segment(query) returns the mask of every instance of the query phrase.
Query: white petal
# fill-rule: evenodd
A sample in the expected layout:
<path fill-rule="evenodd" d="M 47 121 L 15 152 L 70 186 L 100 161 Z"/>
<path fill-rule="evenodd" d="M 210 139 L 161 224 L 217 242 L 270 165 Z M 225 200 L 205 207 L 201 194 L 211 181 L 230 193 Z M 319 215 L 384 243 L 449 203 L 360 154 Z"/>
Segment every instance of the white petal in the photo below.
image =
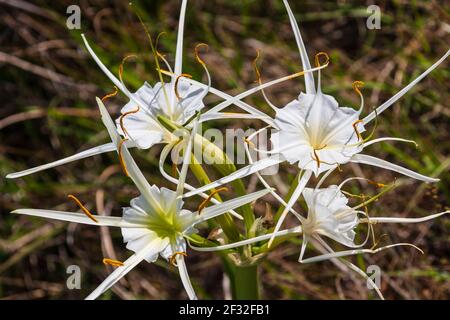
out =
<path fill-rule="evenodd" d="M 251 238 L 229 244 L 212 247 L 198 247 L 190 245 L 191 248 L 197 251 L 204 252 L 208 252 L 221 251 L 239 247 L 250 244 L 262 241 L 269 239 L 274 236 L 275 238 L 281 236 L 290 234 L 299 233 L 303 232 L 300 226 L 288 229 Z"/>
<path fill-rule="evenodd" d="M 414 218 L 389 217 L 371 217 L 368 219 L 361 219 L 366 221 L 369 220 L 370 222 L 377 223 L 419 223 L 428 221 L 439 217 L 445 214 L 450 213 L 450 211 L 447 211 L 443 212 L 430 215 L 424 217 Z"/>
<path fill-rule="evenodd" d="M 174 143 L 165 146 L 161 152 L 160 156 L 159 165 L 160 172 L 164 178 L 173 183 L 177 185 L 181 184 L 180 183 L 179 180 L 171 176 L 165 172 L 164 168 L 164 164 L 166 160 L 168 155 L 173 147 Z M 191 191 L 195 191 L 197 189 L 196 188 L 185 182 L 184 184 L 184 188 Z M 243 220 L 243 217 L 237 213 L 233 210 L 228 211 L 234 216 L 240 220 Z M 220 204 L 223 203 L 214 198 L 212 198 L 209 200 L 215 204 Z M 210 197 L 207 194 L 202 192 L 198 195 L 206 199 Z"/>
<path fill-rule="evenodd" d="M 219 112 L 217 113 L 213 113 L 205 114 L 200 117 L 200 122 L 204 122 L 213 120 L 232 119 L 258 119 L 263 120 L 269 118 L 267 115 L 262 116 L 254 114 L 239 113 L 227 112 Z"/>
<path fill-rule="evenodd" d="M 274 232 L 277 232 L 281 227 L 281 226 L 289 211 L 294 205 L 302 193 L 312 174 L 312 171 L 306 170 L 308 171 L 305 171 L 300 179 L 298 184 L 287 204 L 279 218 L 275 227 Z M 270 247 L 274 239 L 274 237 L 273 237 L 269 240 L 268 247 Z"/>
<path fill-rule="evenodd" d="M 184 25 L 186 8 L 187 4 L 187 0 L 183 0 L 182 3 L 180 11 L 178 30 L 177 39 L 176 51 L 175 56 L 175 61 L 174 72 L 177 76 L 178 75 L 182 73 L 182 67 L 183 47 Z"/>
<path fill-rule="evenodd" d="M 415 141 L 411 140 L 404 139 L 400 138 L 392 137 L 385 137 L 381 138 L 375 139 L 369 141 L 366 143 L 364 143 L 364 148 L 371 145 L 375 143 L 386 141 L 397 141 L 401 142 L 412 143 L 417 145 Z"/>
<path fill-rule="evenodd" d="M 231 210 L 239 207 L 243 205 L 251 202 L 269 193 L 270 190 L 265 189 L 230 200 L 224 202 L 219 204 L 204 208 L 201 213 L 196 220 L 195 223 L 196 224 L 218 216 Z"/>
<path fill-rule="evenodd" d="M 88 300 L 94 300 L 96 299 L 110 288 L 129 272 L 147 256 L 157 253 L 161 250 L 162 246 L 168 241 L 158 238 L 149 244 L 141 251 L 133 255 L 124 262 L 124 265 L 117 268 L 85 299 Z"/>
<path fill-rule="evenodd" d="M 429 183 L 430 182 L 437 182 L 440 180 L 425 176 L 410 170 L 381 159 L 367 155 L 361 154 L 356 154 L 351 158 L 351 162 L 365 164 L 370 165 L 397 172 L 409 177 Z"/>
<path fill-rule="evenodd" d="M 398 100 L 419 82 L 432 71 L 447 58 L 450 54 L 450 49 L 440 59 L 405 87 L 388 100 L 381 105 L 374 111 L 372 112 L 363 119 L 364 124 L 366 124 L 373 120 L 376 116 L 381 114 L 381 113 L 388 108 Z"/>
<path fill-rule="evenodd" d="M 282 0 L 287 10 L 292 28 L 294 33 L 300 54 L 302 65 L 304 70 L 312 69 L 311 67 L 305 46 L 297 23 L 294 15 L 289 5 L 287 0 Z M 309 73 L 305 75 L 305 79 L 306 93 L 315 93 L 314 79 L 313 74 Z"/>
<path fill-rule="evenodd" d="M 154 198 L 150 191 L 151 187 L 140 170 L 126 147 L 125 143 L 122 147 L 122 151 L 121 154 L 123 158 L 127 170 L 131 178 L 141 193 L 146 199 L 155 209 L 154 211 L 158 211 L 161 210 L 161 206 Z M 114 123 L 104 105 L 102 101 L 98 97 L 96 98 L 100 111 L 102 120 L 114 144 L 118 147 L 120 142 L 121 138 L 117 131 Z"/>
<path fill-rule="evenodd" d="M 206 185 L 189 192 L 183 195 L 183 197 L 189 197 L 211 189 L 230 182 L 240 178 L 242 178 L 252 174 L 256 172 L 283 162 L 283 159 L 280 159 L 277 155 L 272 157 L 266 158 L 240 169 L 225 177 L 219 179 Z"/>
<path fill-rule="evenodd" d="M 102 216 L 94 215 L 94 218 L 97 219 L 98 223 L 89 218 L 85 214 L 72 212 L 62 211 L 49 210 L 35 209 L 18 209 L 11 212 L 11 213 L 27 215 L 70 222 L 80 223 L 90 225 L 103 226 L 116 227 L 139 228 L 143 226 L 135 223 L 130 223 L 122 220 L 122 218 L 118 217 L 106 216 Z"/>
<path fill-rule="evenodd" d="M 138 96 L 134 95 L 123 85 L 121 81 L 114 76 L 101 61 L 90 46 L 84 34 L 81 34 L 83 40 L 86 47 L 88 51 L 91 55 L 94 60 L 100 68 L 114 84 L 118 88 L 131 100 L 135 102 L 137 105 L 141 106 L 145 106 L 145 104 Z"/>
<path fill-rule="evenodd" d="M 183 285 L 190 300 L 197 300 L 197 297 L 191 283 L 186 266 L 183 255 L 176 255 L 176 260 L 179 272 L 180 277 L 182 281 Z"/>
<path fill-rule="evenodd" d="M 91 156 L 116 150 L 116 146 L 112 143 L 108 143 L 103 145 L 97 146 L 83 151 L 76 154 L 53 162 L 28 169 L 19 172 L 7 174 L 6 178 L 10 178 L 12 179 L 24 176 L 55 167 Z"/>

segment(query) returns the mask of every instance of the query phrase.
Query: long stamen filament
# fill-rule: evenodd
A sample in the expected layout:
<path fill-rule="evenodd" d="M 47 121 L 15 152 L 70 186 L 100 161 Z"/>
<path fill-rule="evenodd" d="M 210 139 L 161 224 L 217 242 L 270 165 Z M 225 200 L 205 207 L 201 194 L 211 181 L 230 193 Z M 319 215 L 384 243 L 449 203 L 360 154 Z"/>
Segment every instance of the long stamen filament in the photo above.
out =
<path fill-rule="evenodd" d="M 118 89 L 115 85 L 114 87 L 114 91 L 110 93 L 107 94 L 101 98 L 101 101 L 104 102 L 110 98 L 111 98 L 117 95 L 118 93 Z"/>
<path fill-rule="evenodd" d="M 138 105 L 137 108 L 134 110 L 129 111 L 122 114 L 119 119 L 120 126 L 124 134 L 128 137 L 129 137 L 129 135 L 124 125 L 123 121 L 125 117 L 131 114 L 135 114 L 135 113 L 139 112 L 140 108 Z"/>
<path fill-rule="evenodd" d="M 257 62 L 260 57 L 260 52 L 259 48 L 256 52 L 258 53 L 252 63 L 257 79 L 255 82 L 256 82 L 260 85 L 262 85 L 262 79 L 261 74 L 258 67 Z M 266 102 L 273 110 L 277 110 L 278 109 L 268 98 L 263 88 L 261 88 L 261 92 Z"/>
<path fill-rule="evenodd" d="M 227 192 L 228 190 L 228 188 L 226 187 L 221 187 L 211 192 L 211 194 L 207 197 L 209 198 L 204 199 L 200 204 L 197 211 L 198 211 L 199 216 L 203 210 L 207 205 L 212 198 L 217 194 L 220 192 Z"/>
<path fill-rule="evenodd" d="M 124 142 L 128 140 L 129 139 L 123 138 L 125 139 L 121 139 L 118 145 L 118 154 L 120 163 L 122 170 L 126 176 L 129 176 L 128 170 L 127 170 L 125 162 L 122 155 L 122 147 Z"/>
<path fill-rule="evenodd" d="M 97 223 L 98 223 L 98 221 L 90 211 L 82 204 L 78 198 L 71 194 L 70 193 L 67 197 L 75 202 L 87 217 L 91 219 L 93 221 Z"/>
<path fill-rule="evenodd" d="M 176 77 L 174 88 L 174 91 L 176 96 L 178 100 L 180 100 L 182 99 L 179 93 L 178 88 L 179 79 L 182 77 L 188 78 L 191 79 L 192 77 L 191 75 L 186 73 L 183 73 L 179 75 Z"/>
<path fill-rule="evenodd" d="M 187 253 L 183 251 L 176 251 L 178 252 L 174 252 L 174 254 L 170 256 L 169 261 L 170 264 L 176 267 L 177 267 L 177 264 L 175 263 L 177 255 L 181 255 L 187 257 Z"/>

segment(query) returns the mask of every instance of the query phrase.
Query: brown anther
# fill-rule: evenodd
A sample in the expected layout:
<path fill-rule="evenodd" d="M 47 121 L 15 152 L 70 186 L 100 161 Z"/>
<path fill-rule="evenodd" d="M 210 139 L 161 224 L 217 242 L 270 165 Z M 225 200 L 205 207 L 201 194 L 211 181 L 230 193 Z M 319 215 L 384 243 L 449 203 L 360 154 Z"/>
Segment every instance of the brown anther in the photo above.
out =
<path fill-rule="evenodd" d="M 122 59 L 121 65 L 120 63 L 119 68 L 119 77 L 120 81 L 123 81 L 122 77 L 123 75 L 123 68 L 124 64 L 128 59 L 133 58 L 137 58 L 137 55 L 133 54 L 131 54 L 126 56 Z"/>
<path fill-rule="evenodd" d="M 352 84 L 353 89 L 361 96 L 362 94 L 360 90 L 360 88 L 364 87 L 364 82 L 357 80 L 358 81 L 354 81 Z"/>
<path fill-rule="evenodd" d="M 78 198 L 73 195 L 69 194 L 67 197 L 75 202 L 87 217 L 91 219 L 93 221 L 97 223 L 98 223 L 98 221 L 90 211 L 78 200 Z"/>
<path fill-rule="evenodd" d="M 200 58 L 198 51 L 199 48 L 203 46 L 207 48 L 205 49 L 208 50 L 209 46 L 206 44 L 204 43 L 200 43 L 196 45 L 194 49 L 195 55 L 197 61 L 204 66 L 205 65 L 207 64 Z"/>
<path fill-rule="evenodd" d="M 330 59 L 329 58 L 328 54 L 324 52 L 320 52 L 315 55 L 315 64 L 317 68 L 322 67 L 320 66 L 328 64 Z M 325 57 L 325 61 L 321 65 L 320 58 L 321 57 Z"/>
<path fill-rule="evenodd" d="M 353 128 L 356 134 L 357 134 L 358 140 L 363 140 L 363 138 L 357 127 L 357 126 L 359 123 L 363 123 L 363 120 L 358 119 L 360 120 L 355 121 L 352 125 Z"/>
<path fill-rule="evenodd" d="M 114 87 L 114 92 L 109 93 L 104 96 L 101 98 L 102 102 L 104 102 L 108 99 L 117 95 L 118 93 L 118 89 L 115 85 Z"/>
<path fill-rule="evenodd" d="M 385 184 L 376 182 L 371 180 L 367 180 L 368 183 L 372 185 L 374 185 L 378 188 L 382 188 L 386 186 Z"/>
<path fill-rule="evenodd" d="M 259 69 L 257 65 L 257 62 L 260 56 L 260 50 L 258 49 L 257 48 L 256 53 L 257 53 L 255 58 L 252 63 L 257 79 L 255 82 L 259 83 L 261 86 L 262 81 L 261 80 L 261 75 Z"/>
<path fill-rule="evenodd" d="M 175 252 L 174 254 L 170 256 L 169 261 L 170 264 L 174 266 L 177 266 L 175 262 L 176 260 L 177 255 L 181 255 L 187 257 L 187 253 L 183 251 L 178 251 L 180 252 Z"/>
<path fill-rule="evenodd" d="M 120 163 L 122 170 L 126 176 L 129 176 L 129 174 L 127 170 L 126 165 L 123 158 L 122 153 L 122 147 L 124 142 L 128 140 L 128 139 L 124 138 L 126 139 L 121 139 L 118 145 L 118 154 Z"/>
<path fill-rule="evenodd" d="M 119 267 L 124 266 L 124 263 L 120 261 L 112 259 L 107 258 L 103 258 L 102 262 L 106 265 L 110 265 L 115 267 Z"/>
<path fill-rule="evenodd" d="M 191 79 L 193 77 L 189 74 L 183 73 L 176 77 L 174 88 L 175 94 L 178 100 L 181 100 L 181 98 L 178 91 L 178 86 L 179 80 L 182 76 L 183 77 Z"/>
<path fill-rule="evenodd" d="M 209 198 L 204 199 L 200 204 L 197 211 L 198 211 L 198 214 L 201 214 L 202 211 L 207 205 L 212 198 L 213 197 L 218 193 L 224 191 L 224 192 L 228 191 L 228 188 L 226 187 L 222 187 L 220 188 L 215 190 L 211 192 L 211 194 L 207 197 Z"/>
<path fill-rule="evenodd" d="M 124 113 L 120 116 L 119 120 L 120 126 L 124 134 L 124 135 L 129 136 L 129 135 L 124 125 L 123 121 L 125 117 L 131 114 L 135 114 L 135 113 L 139 112 L 140 108 L 141 107 L 137 106 L 136 110 L 132 110 Z"/>

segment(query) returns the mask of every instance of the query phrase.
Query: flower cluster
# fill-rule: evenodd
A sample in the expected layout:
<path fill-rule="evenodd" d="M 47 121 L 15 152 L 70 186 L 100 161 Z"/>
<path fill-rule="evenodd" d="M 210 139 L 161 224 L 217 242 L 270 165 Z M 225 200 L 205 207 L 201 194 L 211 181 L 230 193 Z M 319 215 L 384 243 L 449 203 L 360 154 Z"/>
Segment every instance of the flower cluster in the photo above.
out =
<path fill-rule="evenodd" d="M 450 49 L 443 57 L 390 99 L 364 117 L 364 98 L 361 90 L 363 83 L 356 80 L 352 86 L 361 99 L 359 108 L 341 107 L 335 98 L 321 91 L 321 74 L 329 64 L 329 56 L 324 53 L 316 54 L 312 68 L 298 25 L 287 1 L 283 0 L 298 47 L 303 70 L 263 84 L 255 62 L 258 85 L 233 97 L 212 87 L 208 69 L 196 50 L 196 60 L 204 69 L 208 80 L 206 84 L 193 79 L 182 70 L 184 24 L 187 0 L 183 0 L 181 5 L 174 67 L 158 52 L 149 36 L 160 81 L 152 85 L 146 82 L 134 93 L 128 90 L 122 79 L 123 64 L 117 77 L 100 60 L 82 34 L 85 46 L 99 67 L 112 82 L 130 101 L 123 106 L 120 116 L 114 122 L 104 104 L 112 94 L 96 99 L 103 123 L 112 141 L 63 159 L 21 172 L 9 174 L 7 178 L 16 178 L 105 152 L 116 151 L 123 173 L 131 179 L 141 195 L 131 200 L 129 207 L 124 207 L 122 217 L 94 215 L 74 196 L 68 196 L 79 205 L 82 213 L 37 209 L 17 209 L 13 213 L 99 226 L 120 227 L 126 248 L 135 253 L 123 262 L 105 258 L 104 262 L 117 267 L 86 299 L 95 299 L 111 287 L 144 259 L 151 263 L 160 257 L 178 268 L 181 280 L 190 299 L 197 299 L 184 262 L 188 247 L 199 252 L 220 251 L 237 266 L 257 264 L 265 254 L 287 239 L 300 236 L 299 263 L 308 263 L 331 259 L 371 281 L 365 273 L 343 257 L 364 253 L 374 253 L 396 246 L 405 245 L 420 249 L 409 243 L 399 243 L 377 248 L 373 230 L 376 223 L 415 223 L 427 221 L 448 213 L 444 212 L 418 218 L 371 217 L 366 206 L 393 187 L 367 180 L 381 189 L 380 193 L 370 197 L 362 197 L 361 203 L 350 207 L 348 197 L 353 195 L 342 189 L 350 181 L 367 179 L 360 177 L 347 178 L 339 185 L 323 186 L 328 176 L 341 172 L 341 167 L 350 162 L 377 167 L 428 183 L 434 183 L 438 180 L 365 153 L 366 148 L 375 143 L 386 141 L 415 142 L 397 137 L 373 138 L 376 124 L 367 135 L 366 130 L 387 109 L 449 56 Z M 268 126 L 245 138 L 245 148 L 248 164 L 238 170 L 223 151 L 199 133 L 199 128 L 204 122 L 221 119 L 255 119 L 263 122 Z M 164 144 L 159 159 L 160 174 L 175 186 L 173 190 L 150 184 L 135 162 L 129 149 L 147 150 L 156 144 Z M 300 76 L 305 79 L 305 92 L 280 109 L 267 99 L 263 89 Z M 288 197 L 284 198 L 265 179 L 260 171 L 284 162 L 299 169 Z M 212 182 L 193 149 L 212 150 L 224 160 L 213 168 L 223 176 Z M 279 202 L 280 214 L 274 217 L 256 218 L 250 204 L 263 197 L 273 197 Z M 241 100 L 260 91 L 275 113 L 273 117 Z M 269 129 L 277 130 L 270 136 L 271 150 L 261 150 L 252 142 L 259 133 Z M 242 179 L 254 174 L 263 187 L 260 191 L 247 194 Z M 164 168 L 169 154 L 175 153 L 181 157 L 181 165 L 174 164 L 174 172 L 170 175 Z M 219 194 L 229 183 L 238 196 L 224 202 Z M 217 226 L 208 238 L 201 237 L 199 231 L 207 220 Z M 208 110 L 203 100 L 209 93 L 224 100 Z M 289 212 L 298 220 L 298 226 L 281 230 L 284 221 Z M 203 198 L 195 212 L 185 208 L 185 202 L 193 203 L 196 195 Z M 308 242 L 322 254 L 304 259 Z M 188 172 L 196 177 L 201 186 L 195 187 L 187 182 Z M 326 238 L 349 249 L 336 252 Z M 306 206 L 306 213 L 301 213 L 293 207 L 302 200 Z M 243 112 L 228 112 L 222 111 L 233 104 Z M 365 248 L 372 236 L 374 244 L 371 248 Z M 259 160 L 254 160 L 250 151 L 257 152 Z M 311 185 L 313 175 L 319 180 L 315 185 Z M 361 229 L 368 232 L 361 237 Z M 372 283 L 381 297 L 381 291 Z"/>

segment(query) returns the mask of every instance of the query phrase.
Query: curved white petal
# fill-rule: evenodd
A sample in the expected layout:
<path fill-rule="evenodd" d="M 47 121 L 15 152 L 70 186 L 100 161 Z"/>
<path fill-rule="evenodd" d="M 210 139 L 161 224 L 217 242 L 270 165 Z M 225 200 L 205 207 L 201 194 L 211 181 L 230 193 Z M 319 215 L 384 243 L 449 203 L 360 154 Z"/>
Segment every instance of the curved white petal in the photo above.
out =
<path fill-rule="evenodd" d="M 363 119 L 363 123 L 366 124 L 373 120 L 378 115 L 388 108 L 398 100 L 426 76 L 432 71 L 447 58 L 450 54 L 450 49 L 440 59 L 415 79 L 409 84 L 381 105 Z"/>
<path fill-rule="evenodd" d="M 362 221 L 368 221 L 371 223 L 419 223 L 428 221 L 439 217 L 445 214 L 450 213 L 450 211 L 447 211 L 443 212 L 430 215 L 424 217 L 414 218 L 389 217 L 376 217 L 364 218 L 360 220 Z"/>
<path fill-rule="evenodd" d="M 164 169 L 164 164 L 166 160 L 168 155 L 173 147 L 174 143 L 165 146 L 161 152 L 160 157 L 159 164 L 159 168 L 160 172 L 164 178 L 173 183 L 179 186 L 180 182 L 180 181 L 166 173 Z M 196 191 L 194 190 L 198 189 L 185 182 L 184 184 L 184 188 L 191 191 Z M 243 217 L 239 214 L 233 210 L 228 211 L 235 217 L 239 219 L 239 220 L 243 220 Z M 222 202 L 214 198 L 211 198 L 210 201 L 215 204 L 221 204 Z M 203 193 L 199 193 L 199 196 L 204 197 L 202 198 L 207 199 L 210 197 L 207 194 L 202 192 Z"/>
<path fill-rule="evenodd" d="M 63 221 L 79 223 L 90 225 L 103 226 L 115 227 L 130 228 L 141 228 L 142 225 L 134 223 L 130 223 L 122 220 L 120 217 L 104 216 L 93 215 L 98 222 L 96 222 L 91 219 L 84 214 L 72 212 L 51 210 L 33 209 L 18 209 L 11 212 L 12 213 L 39 217 L 58 220 Z"/>
<path fill-rule="evenodd" d="M 304 259 L 300 262 L 305 263 L 310 263 L 322 261 L 331 259 L 332 258 L 339 258 L 360 254 L 374 254 L 387 249 L 399 246 L 409 246 L 414 248 L 422 252 L 423 253 L 420 249 L 413 245 L 408 243 L 398 243 L 396 244 L 388 245 L 374 250 L 370 249 L 363 249 L 349 250 L 334 252 L 310 258 Z"/>
<path fill-rule="evenodd" d="M 161 210 L 161 206 L 154 198 L 150 191 L 151 187 L 140 170 L 132 157 L 125 144 L 122 147 L 121 153 L 124 162 L 126 166 L 126 169 L 136 186 L 144 197 L 145 197 L 149 204 L 155 208 L 155 211 Z M 98 97 L 96 98 L 100 111 L 102 120 L 104 124 L 107 129 L 112 141 L 118 148 L 121 140 L 121 138 L 117 130 L 113 121 L 105 107 L 102 101 Z"/>
<path fill-rule="evenodd" d="M 121 90 L 129 99 L 134 101 L 137 105 L 141 106 L 145 106 L 145 103 L 137 96 L 131 93 L 123 84 L 120 80 L 115 77 L 101 61 L 90 46 L 84 34 L 81 34 L 82 38 L 87 49 L 96 63 L 109 79 L 113 82 L 115 86 Z"/>
<path fill-rule="evenodd" d="M 231 210 L 239 207 L 256 200 L 261 197 L 269 193 L 270 190 L 265 189 L 252 193 L 230 200 L 224 202 L 219 204 L 204 208 L 201 213 L 195 221 L 194 223 L 196 224 L 218 216 L 227 212 Z"/>
<path fill-rule="evenodd" d="M 86 300 L 94 300 L 109 289 L 130 271 L 146 257 L 154 254 L 160 252 L 163 246 L 167 245 L 167 241 L 163 239 L 157 238 L 152 242 L 147 245 L 144 249 L 137 253 L 133 255 L 124 262 L 124 265 L 117 268 L 93 291 L 90 295 L 86 297 Z"/>
<path fill-rule="evenodd" d="M 112 143 L 105 144 L 88 149 L 73 155 L 53 162 L 42 165 L 32 168 L 17 172 L 8 174 L 6 177 L 12 179 L 24 176 L 48 169 L 68 163 L 85 158 L 99 154 L 108 152 L 116 150 L 116 146 Z"/>
<path fill-rule="evenodd" d="M 213 120 L 234 119 L 258 119 L 263 120 L 268 118 L 268 116 L 266 115 L 262 116 L 254 114 L 241 113 L 227 112 L 220 112 L 216 113 L 211 113 L 200 116 L 200 122 L 204 122 Z"/>
<path fill-rule="evenodd" d="M 285 6 L 289 16 L 290 21 L 295 37 L 300 54 L 300 56 L 303 68 L 305 70 L 311 69 L 311 67 L 305 46 L 297 23 L 294 15 L 291 9 L 287 0 L 282 0 Z M 315 94 L 314 76 L 310 73 L 305 75 L 305 81 L 306 93 L 310 93 Z"/>
<path fill-rule="evenodd" d="M 415 141 L 411 140 L 404 139 L 400 138 L 392 137 L 381 137 L 383 138 L 374 139 L 369 141 L 363 145 L 364 148 L 371 145 L 379 142 L 388 141 L 396 141 L 410 143 L 417 145 Z"/>
<path fill-rule="evenodd" d="M 217 180 L 199 188 L 193 191 L 188 192 L 182 196 L 184 197 L 190 197 L 217 187 L 224 184 L 228 183 L 237 179 L 245 177 L 252 174 L 256 172 L 283 162 L 284 160 L 277 156 L 267 158 L 257 161 L 252 164 L 240 169 L 225 177 L 223 177 Z"/>
<path fill-rule="evenodd" d="M 429 183 L 432 182 L 437 182 L 440 180 L 434 178 L 428 177 L 413 171 L 405 168 L 398 165 L 393 164 L 389 162 L 372 156 L 361 154 L 356 154 L 351 158 L 351 162 L 365 164 L 370 165 L 397 172 L 406 176 L 419 180 Z"/>
<path fill-rule="evenodd" d="M 180 277 L 182 281 L 183 285 L 190 300 L 196 300 L 198 299 L 192 286 L 192 284 L 190 280 L 183 255 L 176 255 L 176 260 Z"/>
<path fill-rule="evenodd" d="M 312 171 L 308 170 L 304 172 L 304 173 L 300 179 L 298 184 L 287 204 L 279 218 L 275 227 L 274 232 L 277 232 L 281 227 L 281 226 L 289 211 L 294 205 L 302 193 L 312 174 Z M 274 239 L 274 237 L 273 237 L 269 240 L 268 247 L 270 247 Z"/>
<path fill-rule="evenodd" d="M 272 237 L 277 237 L 297 233 L 301 234 L 302 230 L 300 226 L 267 234 L 228 244 L 212 247 L 197 247 L 190 244 L 190 248 L 197 251 L 204 252 L 208 252 L 221 251 L 239 247 L 250 244 L 266 240 Z"/>

